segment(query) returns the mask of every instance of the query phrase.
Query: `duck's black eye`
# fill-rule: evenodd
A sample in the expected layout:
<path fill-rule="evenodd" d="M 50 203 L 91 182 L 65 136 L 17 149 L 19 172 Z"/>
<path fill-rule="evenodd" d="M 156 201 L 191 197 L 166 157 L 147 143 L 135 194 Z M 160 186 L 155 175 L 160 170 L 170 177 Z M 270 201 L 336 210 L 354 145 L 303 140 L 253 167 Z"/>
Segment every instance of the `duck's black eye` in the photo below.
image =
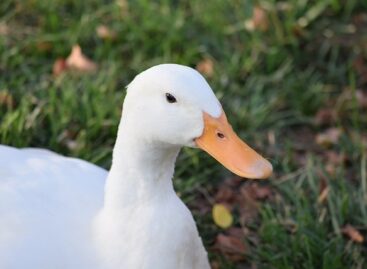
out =
<path fill-rule="evenodd" d="M 219 132 L 217 132 L 217 137 L 221 139 L 225 138 L 225 135 L 223 133 Z"/>
<path fill-rule="evenodd" d="M 169 93 L 166 93 L 166 98 L 167 102 L 172 103 L 176 103 L 177 101 L 175 97 Z"/>

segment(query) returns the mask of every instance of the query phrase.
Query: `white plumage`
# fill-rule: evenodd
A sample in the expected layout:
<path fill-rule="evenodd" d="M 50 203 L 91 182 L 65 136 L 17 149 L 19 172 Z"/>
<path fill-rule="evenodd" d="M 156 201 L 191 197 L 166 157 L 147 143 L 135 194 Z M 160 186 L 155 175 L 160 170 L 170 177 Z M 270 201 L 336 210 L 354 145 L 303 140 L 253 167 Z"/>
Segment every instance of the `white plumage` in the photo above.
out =
<path fill-rule="evenodd" d="M 36 149 L 17 149 L 0 145 L 0 269 L 7 269 L 149 269 L 210 269 L 207 255 L 190 212 L 174 192 L 172 182 L 175 160 L 182 146 L 196 146 L 198 138 L 202 147 L 225 165 L 243 175 L 266 177 L 271 174 L 271 165 L 236 137 L 226 121 L 220 104 L 204 78 L 193 69 L 178 65 L 166 64 L 151 68 L 137 76 L 129 86 L 124 103 L 122 116 L 114 149 L 112 166 L 109 172 L 85 161 L 61 156 L 46 150 Z M 167 102 L 167 92 L 176 98 L 176 102 Z M 215 148 L 211 154 L 211 147 Z"/>

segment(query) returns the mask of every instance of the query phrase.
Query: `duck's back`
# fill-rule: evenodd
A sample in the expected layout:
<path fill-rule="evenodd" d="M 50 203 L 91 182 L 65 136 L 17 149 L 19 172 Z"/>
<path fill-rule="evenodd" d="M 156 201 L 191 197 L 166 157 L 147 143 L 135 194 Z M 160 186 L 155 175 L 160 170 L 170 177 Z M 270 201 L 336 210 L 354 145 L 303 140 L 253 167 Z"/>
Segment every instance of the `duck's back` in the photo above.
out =
<path fill-rule="evenodd" d="M 103 199 L 104 181 L 107 176 L 107 171 L 87 162 L 77 159 L 63 157 L 47 150 L 35 149 L 17 149 L 0 145 L 0 268 L 5 269 L 36 268 L 85 268 L 83 256 L 90 257 L 88 246 L 91 246 L 90 226 L 93 218 L 102 205 Z"/>

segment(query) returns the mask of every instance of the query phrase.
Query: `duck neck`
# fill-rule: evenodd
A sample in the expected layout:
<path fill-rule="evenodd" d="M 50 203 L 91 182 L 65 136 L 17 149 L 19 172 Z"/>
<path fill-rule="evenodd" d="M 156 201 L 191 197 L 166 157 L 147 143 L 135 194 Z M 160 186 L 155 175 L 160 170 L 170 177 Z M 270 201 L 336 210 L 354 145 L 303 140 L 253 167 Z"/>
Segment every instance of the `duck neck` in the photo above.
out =
<path fill-rule="evenodd" d="M 174 191 L 172 181 L 174 170 L 175 161 L 181 147 L 151 141 L 143 138 L 138 134 L 133 132 L 134 128 L 130 128 L 123 120 L 120 125 L 118 135 L 114 149 L 112 165 L 107 179 L 105 191 L 105 208 L 114 209 L 124 208 L 138 204 L 151 203 L 155 200 L 159 200 L 163 199 L 169 195 L 175 194 Z"/>

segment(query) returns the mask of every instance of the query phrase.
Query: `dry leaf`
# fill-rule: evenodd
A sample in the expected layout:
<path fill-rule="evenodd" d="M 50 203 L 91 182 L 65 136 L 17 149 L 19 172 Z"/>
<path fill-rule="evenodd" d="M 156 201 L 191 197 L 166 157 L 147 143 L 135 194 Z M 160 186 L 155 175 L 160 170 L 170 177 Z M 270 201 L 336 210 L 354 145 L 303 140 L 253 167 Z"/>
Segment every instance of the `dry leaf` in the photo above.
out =
<path fill-rule="evenodd" d="M 67 67 L 65 59 L 61 58 L 59 58 L 54 62 L 53 69 L 53 74 L 54 76 L 58 76 L 62 73 L 67 70 Z"/>
<path fill-rule="evenodd" d="M 316 138 L 316 143 L 322 146 L 329 146 L 338 142 L 341 134 L 342 133 L 341 129 L 333 127 L 328 129 L 324 132 L 317 135 Z"/>
<path fill-rule="evenodd" d="M 268 17 L 266 12 L 263 8 L 259 6 L 255 6 L 253 10 L 252 18 L 246 21 L 245 22 L 245 28 L 249 31 L 259 30 L 264 32 L 268 30 L 269 26 L 269 22 Z"/>
<path fill-rule="evenodd" d="M 356 93 L 356 97 L 358 104 L 361 108 L 367 108 L 367 93 L 366 93 L 361 90 L 357 90 Z"/>
<path fill-rule="evenodd" d="M 197 64 L 196 69 L 201 73 L 208 77 L 212 77 L 212 76 L 214 72 L 214 64 L 213 60 L 207 57 L 202 60 Z"/>
<path fill-rule="evenodd" d="M 241 239 L 235 237 L 222 234 L 218 234 L 216 238 L 215 247 L 228 258 L 233 261 L 239 261 L 244 259 L 244 255 L 246 252 L 246 247 L 242 240 L 239 240 Z"/>
<path fill-rule="evenodd" d="M 5 36 L 9 34 L 10 33 L 10 29 L 9 29 L 8 25 L 2 22 L 0 24 L 0 36 Z"/>
<path fill-rule="evenodd" d="M 71 53 L 66 60 L 66 64 L 68 68 L 76 69 L 76 70 L 84 72 L 92 72 L 96 70 L 97 69 L 97 65 L 83 54 L 80 46 L 78 45 L 74 45 Z"/>
<path fill-rule="evenodd" d="M 362 243 L 364 240 L 364 238 L 360 232 L 355 228 L 352 225 L 348 224 L 341 229 L 342 233 L 346 235 L 348 237 L 353 241 L 358 243 Z"/>
<path fill-rule="evenodd" d="M 276 144 L 276 138 L 274 130 L 270 130 L 270 132 L 269 130 L 267 134 L 268 142 L 269 144 L 273 146 Z"/>
<path fill-rule="evenodd" d="M 105 25 L 99 25 L 98 27 L 97 25 L 96 32 L 98 37 L 105 40 L 113 40 L 115 39 L 117 35 L 115 31 L 112 30 Z"/>
<path fill-rule="evenodd" d="M 7 109 L 13 108 L 15 104 L 14 101 L 13 97 L 8 90 L 1 90 L 0 93 L 0 107 L 3 106 L 7 107 Z"/>
<path fill-rule="evenodd" d="M 213 207 L 212 212 L 212 216 L 215 224 L 220 227 L 225 229 L 231 226 L 233 222 L 233 217 L 231 213 L 227 207 L 222 204 L 215 204 Z"/>
<path fill-rule="evenodd" d="M 315 121 L 317 125 L 329 125 L 335 122 L 336 117 L 336 113 L 333 109 L 327 108 L 321 108 L 317 113 L 315 117 Z"/>
<path fill-rule="evenodd" d="M 318 198 L 318 203 L 320 203 L 320 204 L 324 202 L 327 199 L 329 191 L 329 187 L 327 185 L 321 192 Z"/>

